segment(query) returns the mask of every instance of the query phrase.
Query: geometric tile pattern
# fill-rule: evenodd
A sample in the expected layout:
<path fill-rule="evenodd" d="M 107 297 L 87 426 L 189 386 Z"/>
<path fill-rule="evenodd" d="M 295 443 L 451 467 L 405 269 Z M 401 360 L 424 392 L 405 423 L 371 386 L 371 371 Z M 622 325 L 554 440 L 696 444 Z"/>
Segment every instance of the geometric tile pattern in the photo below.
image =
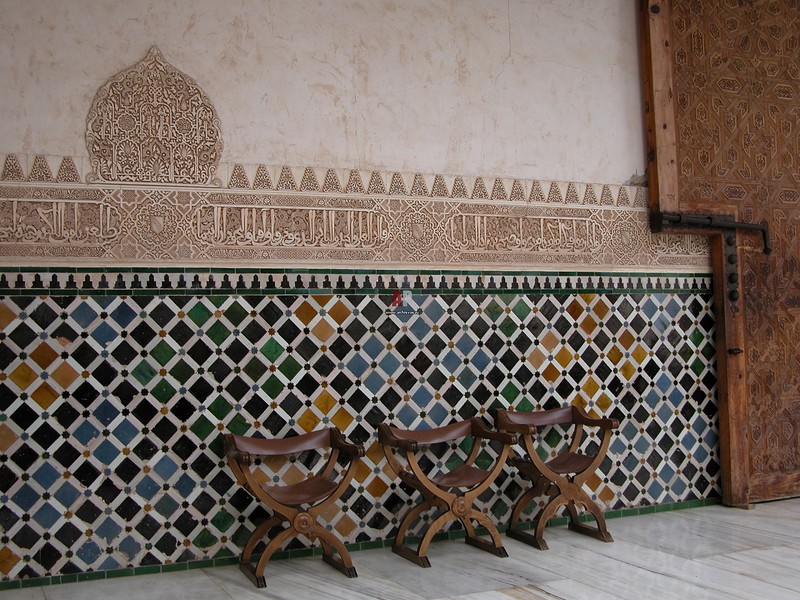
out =
<path fill-rule="evenodd" d="M 366 457 L 339 504 L 343 511 L 326 515 L 327 522 L 347 543 L 389 539 L 410 496 L 390 475 L 376 441 L 376 425 L 387 420 L 406 427 L 435 427 L 456 418 L 482 416 L 491 424 L 492 408 L 540 409 L 572 402 L 597 415 L 620 419 L 620 426 L 598 475 L 587 483 L 589 493 L 607 510 L 711 498 L 719 494 L 714 320 L 709 279 L 696 277 L 665 289 L 651 277 L 639 278 L 640 289 L 550 289 L 546 291 L 487 289 L 419 289 L 325 293 L 172 293 L 142 289 L 133 293 L 27 294 L 27 287 L 7 288 L 0 300 L 0 571 L 4 580 L 177 562 L 237 554 L 263 512 L 236 484 L 220 454 L 222 433 L 275 436 L 311 431 L 332 423 L 366 448 Z M 508 468 L 478 504 L 495 522 L 504 523 L 523 482 Z M 275 465 L 284 478 L 302 477 L 313 456 Z M 554 451 L 564 440 L 552 429 L 540 439 L 542 452 Z M 439 460 L 443 466 L 464 453 L 463 447 L 441 449 Z M 490 461 L 497 448 L 487 444 L 478 461 Z"/>

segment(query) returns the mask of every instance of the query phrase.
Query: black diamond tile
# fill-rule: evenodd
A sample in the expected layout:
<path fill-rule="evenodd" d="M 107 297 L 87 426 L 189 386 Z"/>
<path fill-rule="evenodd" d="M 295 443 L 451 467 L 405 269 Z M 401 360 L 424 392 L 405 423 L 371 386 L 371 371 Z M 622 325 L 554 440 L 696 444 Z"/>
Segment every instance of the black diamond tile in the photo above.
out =
<path fill-rule="evenodd" d="M 450 339 L 454 339 L 458 334 L 461 330 L 461 326 L 454 320 L 451 318 L 449 318 L 441 325 L 440 330 Z"/>
<path fill-rule="evenodd" d="M 169 336 L 183 347 L 194 335 L 194 331 L 185 322 L 181 321 L 174 325 L 169 331 Z"/>
<path fill-rule="evenodd" d="M 226 361 L 221 358 L 217 358 L 208 368 L 208 372 L 214 376 L 215 381 L 220 383 L 225 380 L 232 370 L 232 368 Z"/>
<path fill-rule="evenodd" d="M 100 475 L 100 471 L 88 461 L 85 461 L 74 471 L 73 476 L 85 487 L 90 487 L 97 480 Z"/>
<path fill-rule="evenodd" d="M 138 356 L 138 352 L 126 341 L 122 340 L 111 353 L 111 356 L 122 365 L 128 365 Z"/>
<path fill-rule="evenodd" d="M 476 318 L 473 322 L 469 327 L 473 334 L 479 339 L 483 337 L 490 329 L 490 325 L 482 318 Z"/>
<path fill-rule="evenodd" d="M 39 454 L 27 444 L 22 444 L 10 457 L 11 461 L 17 465 L 22 471 L 26 471 L 36 462 L 39 457 Z"/>
<path fill-rule="evenodd" d="M 183 434 L 172 446 L 171 449 L 178 457 L 185 461 L 188 459 L 197 448 L 197 446 L 190 438 Z"/>
<path fill-rule="evenodd" d="M 257 396 L 254 396 L 245 403 L 244 408 L 254 419 L 260 419 L 262 415 L 266 412 L 268 405 L 263 399 Z"/>
<path fill-rule="evenodd" d="M 300 329 L 291 322 L 288 321 L 281 325 L 281 327 L 277 331 L 281 338 L 288 344 L 292 344 L 297 337 L 301 333 Z"/>
<path fill-rule="evenodd" d="M 44 450 L 47 450 L 56 440 L 60 438 L 60 434 L 47 423 L 41 424 L 35 432 L 31 434 L 31 438 Z"/>
<path fill-rule="evenodd" d="M 224 353 L 235 363 L 241 362 L 243 358 L 249 354 L 249 349 L 236 338 L 225 350 Z"/>
<path fill-rule="evenodd" d="M 40 535 L 28 525 L 24 524 L 11 539 L 19 548 L 30 549 L 34 547 L 40 540 Z"/>
<path fill-rule="evenodd" d="M 230 394 L 231 397 L 238 399 L 243 399 L 247 395 L 250 390 L 250 386 L 240 377 L 237 375 L 225 386 L 226 392 Z"/>
<path fill-rule="evenodd" d="M 66 469 L 70 467 L 78 458 L 81 454 L 71 445 L 70 441 L 64 441 L 61 445 L 53 454 L 53 458 Z"/>
<path fill-rule="evenodd" d="M 95 492 L 96 495 L 104 500 L 106 504 L 111 504 L 119 495 L 121 491 L 109 478 L 105 478 Z"/>
<path fill-rule="evenodd" d="M 27 431 L 36 420 L 37 420 L 38 416 L 27 404 L 22 404 L 11 414 L 11 420 L 23 431 Z"/>
<path fill-rule="evenodd" d="M 164 302 L 161 302 L 151 309 L 148 316 L 160 326 L 163 328 L 176 316 L 175 311 Z"/>
<path fill-rule="evenodd" d="M 27 348 L 38 336 L 36 332 L 31 329 L 26 323 L 21 322 L 14 330 L 7 334 L 8 338 L 12 341 L 21 349 Z"/>
<path fill-rule="evenodd" d="M 214 388 L 204 379 L 199 379 L 193 383 L 188 390 L 192 398 L 196 399 L 199 402 L 205 402 L 211 395 L 214 391 Z"/>
<path fill-rule="evenodd" d="M 353 382 L 345 373 L 341 372 L 330 382 L 330 386 L 341 396 L 344 397 L 347 392 L 353 386 Z"/>
<path fill-rule="evenodd" d="M 126 457 L 120 462 L 114 470 L 114 475 L 127 484 L 128 484 L 137 476 L 141 473 L 141 467 L 132 461 L 130 458 Z"/>
<path fill-rule="evenodd" d="M 339 337 L 330 345 L 329 349 L 339 360 L 343 360 L 352 349 L 351 345 L 344 337 Z"/>
<path fill-rule="evenodd" d="M 378 327 L 377 330 L 383 338 L 387 341 L 392 340 L 399 331 L 400 327 L 392 321 L 387 319 L 382 322 Z"/>
<path fill-rule="evenodd" d="M 170 556 L 176 549 L 178 545 L 178 540 L 170 533 L 168 532 L 161 536 L 159 540 L 154 544 L 155 548 L 167 556 Z"/>
<path fill-rule="evenodd" d="M 127 496 L 120 504 L 115 511 L 120 516 L 126 521 L 129 522 L 133 520 L 142 508 L 137 504 L 133 498 Z"/>
<path fill-rule="evenodd" d="M 191 466 L 192 470 L 202 478 L 206 478 L 216 467 L 216 463 L 209 458 L 205 454 L 201 454 L 192 462 Z"/>
<path fill-rule="evenodd" d="M 90 500 L 86 500 L 75 513 L 76 516 L 85 523 L 91 524 L 104 512 L 99 508 Z"/>
<path fill-rule="evenodd" d="M 255 321 L 250 321 L 242 330 L 242 335 L 249 341 L 254 344 L 263 338 L 267 332 L 265 328 Z"/>
<path fill-rule="evenodd" d="M 203 365 L 206 361 L 214 352 L 211 348 L 209 348 L 204 338 L 203 337 L 191 346 L 187 352 L 188 356 L 199 365 Z"/>
<path fill-rule="evenodd" d="M 130 333 L 130 337 L 141 347 L 146 347 L 158 334 L 145 322 L 140 322 Z"/>
<path fill-rule="evenodd" d="M 349 337 L 352 341 L 357 342 L 363 337 L 368 330 L 364 324 L 357 320 L 353 320 L 345 327 L 344 331 Z"/>
<path fill-rule="evenodd" d="M 92 376 L 100 383 L 104 386 L 108 385 L 118 376 L 119 371 L 106 361 L 102 361 L 92 369 Z"/>
<path fill-rule="evenodd" d="M 100 396 L 100 392 L 92 386 L 92 384 L 88 381 L 84 381 L 77 389 L 73 391 L 72 396 L 79 404 L 85 408 L 87 408 Z"/>
<path fill-rule="evenodd" d="M 0 369 L 6 370 L 10 364 L 17 358 L 17 354 L 4 344 L 0 344 Z"/>
<path fill-rule="evenodd" d="M 30 318 L 43 330 L 47 329 L 52 324 L 58 319 L 58 314 L 46 304 L 42 303 L 32 311 L 29 314 Z"/>
<path fill-rule="evenodd" d="M 54 536 L 63 545 L 68 548 L 72 547 L 82 536 L 84 532 L 78 529 L 76 526 L 69 522 L 68 522 L 61 526 Z"/>
<path fill-rule="evenodd" d="M 176 529 L 182 533 L 185 537 L 189 536 L 199 523 L 188 511 L 184 511 L 173 524 Z"/>
<path fill-rule="evenodd" d="M 152 432 L 165 444 L 168 442 L 178 429 L 169 419 L 163 418 L 165 419 L 160 419 L 152 429 Z"/>
<path fill-rule="evenodd" d="M 153 457 L 158 452 L 158 448 L 149 438 L 144 438 L 134 447 L 133 451 L 141 460 L 146 461 Z"/>
<path fill-rule="evenodd" d="M 215 506 L 216 504 L 216 500 L 206 492 L 201 492 L 197 497 L 191 504 L 203 515 L 208 515 Z"/>
<path fill-rule="evenodd" d="M 146 514 L 134 528 L 144 539 L 149 540 L 160 530 L 160 525 L 155 519 L 148 514 Z"/>
<path fill-rule="evenodd" d="M 316 360 L 313 365 L 313 370 L 315 371 L 324 377 L 326 377 L 333 372 L 336 366 L 328 357 L 323 355 Z"/>
<path fill-rule="evenodd" d="M 131 410 L 131 414 L 143 425 L 147 425 L 155 415 L 159 412 L 157 408 L 153 406 L 148 398 L 144 398 Z"/>
<path fill-rule="evenodd" d="M 5 464 L 1 464 L 0 467 L 0 492 L 5 493 L 17 482 L 18 478 L 17 474 Z M 5 506 L 0 509 L 0 524 L 2 524 L 3 530 L 6 531 L 11 528 L 4 523 L 4 519 L 7 520 L 9 515 L 5 511 L 7 510 Z"/>

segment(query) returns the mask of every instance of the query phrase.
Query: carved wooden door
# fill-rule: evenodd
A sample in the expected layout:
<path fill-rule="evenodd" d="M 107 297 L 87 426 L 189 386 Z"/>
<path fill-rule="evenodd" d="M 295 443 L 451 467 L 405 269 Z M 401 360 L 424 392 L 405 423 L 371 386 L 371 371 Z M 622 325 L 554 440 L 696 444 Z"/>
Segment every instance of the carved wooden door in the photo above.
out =
<path fill-rule="evenodd" d="M 644 56 L 652 61 L 644 69 L 656 79 L 665 66 L 657 66 L 660 50 L 669 57 L 672 82 L 670 93 L 675 123 L 650 122 L 650 144 L 665 142 L 663 130 L 674 136 L 674 164 L 650 162 L 664 176 L 670 168 L 675 172 L 675 208 L 682 211 L 732 214 L 743 222 L 768 224 L 774 250 L 770 256 L 763 255 L 760 238 L 752 235 L 737 235 L 741 301 L 733 302 L 718 293 L 717 319 L 729 331 L 719 349 L 721 401 L 730 420 L 721 424 L 723 451 L 745 460 L 731 460 L 727 477 L 735 482 L 727 491 L 726 502 L 739 505 L 800 493 L 800 237 L 800 2 L 793 0 L 650 0 L 642 3 L 646 37 Z M 715 267 L 715 286 L 727 285 L 718 263 Z M 741 368 L 736 366 L 738 347 L 743 349 Z M 654 89 L 661 83 L 650 81 Z"/>

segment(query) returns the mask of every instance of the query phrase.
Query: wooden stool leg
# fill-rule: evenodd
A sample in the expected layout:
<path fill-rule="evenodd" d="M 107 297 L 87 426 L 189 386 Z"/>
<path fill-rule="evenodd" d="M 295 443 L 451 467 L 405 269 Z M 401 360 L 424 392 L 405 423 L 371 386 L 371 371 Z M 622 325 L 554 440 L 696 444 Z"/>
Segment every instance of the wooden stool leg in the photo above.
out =
<path fill-rule="evenodd" d="M 333 533 L 316 523 L 306 534 L 310 538 L 319 540 L 323 549 L 323 561 L 341 572 L 348 577 L 352 578 L 357 577 L 357 572 L 353 564 L 349 553 L 342 541 L 337 538 Z M 334 554 L 334 550 L 338 552 L 338 556 Z"/>
<path fill-rule="evenodd" d="M 405 538 L 409 527 L 422 513 L 432 508 L 432 503 L 426 500 L 415 506 L 408 511 L 403 518 L 398 528 L 392 548 L 393 552 L 413 562 L 417 562 L 416 558 L 409 558 L 408 553 L 415 557 L 418 556 L 405 545 Z M 425 565 L 420 566 L 430 566 L 429 563 Z"/>
<path fill-rule="evenodd" d="M 597 527 L 595 528 L 580 522 L 574 500 L 567 504 L 570 514 L 570 521 L 568 525 L 570 530 L 598 539 L 605 542 L 613 542 L 613 538 L 608 531 L 603 513 L 598 505 L 589 498 L 586 497 L 578 501 L 585 506 L 588 512 L 592 514 L 596 521 Z"/>
<path fill-rule="evenodd" d="M 546 550 L 547 546 L 543 539 L 538 539 L 533 535 L 525 531 L 518 529 L 518 521 L 524 509 L 528 507 L 531 502 L 541 494 L 537 486 L 524 493 L 515 504 L 509 524 L 505 534 L 514 539 L 542 550 Z M 537 521 L 534 517 L 534 527 Z"/>
<path fill-rule="evenodd" d="M 264 573 L 267 564 L 270 558 L 275 551 L 282 546 L 285 541 L 293 537 L 298 533 L 291 527 L 283 531 L 270 541 L 260 558 L 258 562 L 255 566 L 250 562 L 240 562 L 239 568 L 257 588 L 266 588 L 266 583 Z"/>
<path fill-rule="evenodd" d="M 496 556 L 505 558 L 509 556 L 502 544 L 502 540 L 496 528 L 489 518 L 481 512 L 476 509 L 471 509 L 469 514 L 461 520 L 467 530 L 468 534 L 465 540 L 467 544 L 488 552 Z M 469 521 L 472 518 L 486 529 L 492 541 L 477 537 L 474 529 Z"/>
<path fill-rule="evenodd" d="M 280 524 L 284 520 L 282 516 L 274 515 L 259 525 L 250 536 L 242 552 L 240 559 L 240 563 L 249 563 L 252 557 L 252 553 L 259 541 L 263 539 L 271 528 Z"/>

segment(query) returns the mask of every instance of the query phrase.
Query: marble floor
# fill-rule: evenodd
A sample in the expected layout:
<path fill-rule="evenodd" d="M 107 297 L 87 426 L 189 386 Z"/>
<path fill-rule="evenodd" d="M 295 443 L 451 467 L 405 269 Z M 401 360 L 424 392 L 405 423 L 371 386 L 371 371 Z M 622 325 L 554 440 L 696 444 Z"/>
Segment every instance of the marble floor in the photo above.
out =
<path fill-rule="evenodd" d="M 754 505 L 751 511 L 714 506 L 613 519 L 608 524 L 616 542 L 607 544 L 558 527 L 545 530 L 550 550 L 542 552 L 505 537 L 509 558 L 498 558 L 456 541 L 437 542 L 428 549 L 432 567 L 424 570 L 383 549 L 356 552 L 352 555 L 360 577 L 349 580 L 315 557 L 274 561 L 267 567 L 267 589 L 255 589 L 236 566 L 58 585 L 2 592 L 2 600 L 133 600 L 302 599 L 463 600 L 578 599 L 701 599 L 706 598 L 743 599 L 795 599 L 800 597 L 800 498 Z"/>

